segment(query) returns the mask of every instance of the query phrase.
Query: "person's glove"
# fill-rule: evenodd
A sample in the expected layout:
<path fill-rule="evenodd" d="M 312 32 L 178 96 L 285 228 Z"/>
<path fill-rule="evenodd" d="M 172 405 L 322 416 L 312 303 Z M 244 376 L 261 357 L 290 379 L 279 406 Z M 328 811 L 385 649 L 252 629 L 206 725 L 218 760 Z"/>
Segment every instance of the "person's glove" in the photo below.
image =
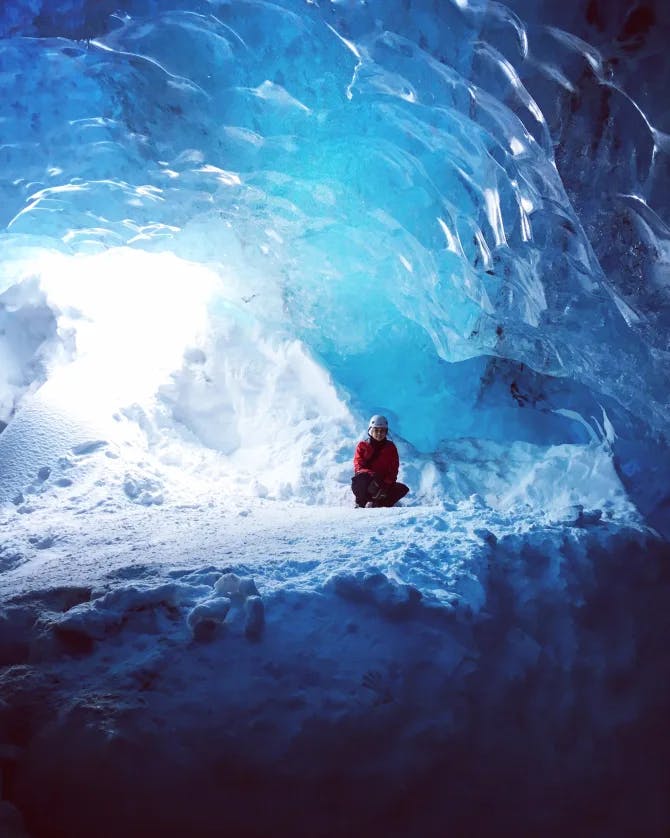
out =
<path fill-rule="evenodd" d="M 382 500 L 386 497 L 385 487 L 384 487 L 374 478 L 370 483 L 368 487 L 368 494 L 372 499 L 377 501 Z"/>

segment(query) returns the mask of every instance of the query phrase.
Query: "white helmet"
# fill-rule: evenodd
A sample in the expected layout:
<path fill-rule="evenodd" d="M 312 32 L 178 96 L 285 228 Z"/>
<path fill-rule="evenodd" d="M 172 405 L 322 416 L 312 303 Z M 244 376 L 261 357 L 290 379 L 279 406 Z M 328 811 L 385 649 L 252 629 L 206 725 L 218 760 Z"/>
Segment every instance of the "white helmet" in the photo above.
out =
<path fill-rule="evenodd" d="M 370 419 L 368 427 L 368 432 L 373 428 L 383 428 L 388 430 L 388 421 L 385 416 L 379 415 L 373 415 Z"/>

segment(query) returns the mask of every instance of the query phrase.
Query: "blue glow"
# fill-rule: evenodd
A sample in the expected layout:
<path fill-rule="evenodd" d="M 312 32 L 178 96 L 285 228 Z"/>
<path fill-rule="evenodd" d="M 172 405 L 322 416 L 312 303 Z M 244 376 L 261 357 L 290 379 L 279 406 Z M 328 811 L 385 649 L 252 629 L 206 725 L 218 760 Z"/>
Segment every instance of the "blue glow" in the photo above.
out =
<path fill-rule="evenodd" d="M 667 544 L 670 533 L 670 134 L 667 2 L 511 0 L 509 5 L 476 0 L 6 0 L 0 9 L 0 507 L 6 526 L 0 546 L 0 661 L 16 665 L 0 676 L 0 753 L 11 766 L 0 833 L 15 801 L 39 834 L 92 834 L 106 813 L 81 793 L 80 777 L 112 808 L 108 831 L 136 817 L 125 791 L 136 793 L 140 815 L 159 808 L 167 829 L 210 835 L 214 822 L 232 834 L 362 834 L 496 834 L 512 823 L 519 835 L 667 833 Z M 387 415 L 411 492 L 398 509 L 351 509 L 352 445 L 372 412 Z M 68 747 L 72 773 L 55 762 Z M 329 818 L 345 798 L 346 816 Z"/>
<path fill-rule="evenodd" d="M 5 34 L 0 69 L 12 93 L 0 103 L 2 183 L 5 252 L 24 237 L 64 252 L 94 252 L 121 245 L 173 252 L 194 261 L 221 264 L 238 275 L 250 299 L 279 295 L 284 304 L 265 322 L 269 330 L 287 330 L 303 341 L 326 368 L 354 410 L 364 415 L 372 404 L 396 417 L 398 432 L 420 451 L 433 452 L 446 440 L 466 435 L 570 442 L 583 433 L 564 415 L 518 414 L 519 398 L 509 392 L 487 410 L 481 395 L 496 382 L 497 358 L 564 384 L 544 387 L 564 395 L 549 408 L 576 410 L 589 424 L 594 402 L 617 416 L 617 436 L 637 439 L 641 422 L 652 445 L 666 448 L 668 368 L 641 310 L 606 277 L 580 222 L 556 168 L 551 128 L 525 84 L 550 76 L 563 92 L 578 58 L 609 85 L 600 52 L 550 26 L 542 37 L 554 40 L 542 66 L 529 54 L 526 28 L 513 12 L 483 3 L 411 3 L 340 2 L 184 2 L 169 10 L 148 2 L 125 2 L 113 16 L 106 5 L 36 3 L 4 6 L 0 28 Z M 668 158 L 662 135 L 640 113 L 635 143 L 635 183 L 616 182 L 611 188 L 641 193 Z M 652 219 L 641 223 L 657 244 L 668 231 Z M 640 197 L 643 219 L 654 214 Z M 654 171 L 647 152 L 654 145 Z"/>

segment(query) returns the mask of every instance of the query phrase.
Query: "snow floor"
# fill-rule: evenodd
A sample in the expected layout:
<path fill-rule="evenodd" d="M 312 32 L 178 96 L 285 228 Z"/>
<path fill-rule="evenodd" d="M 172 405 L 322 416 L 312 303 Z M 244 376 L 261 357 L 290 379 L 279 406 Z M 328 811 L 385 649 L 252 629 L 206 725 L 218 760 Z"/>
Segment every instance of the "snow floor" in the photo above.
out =
<path fill-rule="evenodd" d="M 457 503 L 370 510 L 225 495 L 186 476 L 175 488 L 120 467 L 114 492 L 100 475 L 106 448 L 89 444 L 74 451 L 75 467 L 42 471 L 0 511 L 0 767 L 4 784 L 0 820 L 7 836 L 259 836 L 579 834 L 590 835 L 658 834 L 670 822 L 663 781 L 667 747 L 664 701 L 670 696 L 668 664 L 659 640 L 667 623 L 668 552 L 645 528 L 575 512 L 573 519 L 555 523 L 502 515 L 475 497 Z"/>

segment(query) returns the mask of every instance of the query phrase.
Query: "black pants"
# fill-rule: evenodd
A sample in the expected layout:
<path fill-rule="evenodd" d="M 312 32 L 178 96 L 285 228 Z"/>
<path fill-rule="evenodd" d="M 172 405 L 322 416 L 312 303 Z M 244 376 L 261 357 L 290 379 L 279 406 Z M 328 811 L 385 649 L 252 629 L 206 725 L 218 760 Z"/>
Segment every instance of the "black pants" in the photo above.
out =
<path fill-rule="evenodd" d="M 369 491 L 370 484 L 375 479 L 373 475 L 365 472 L 355 474 L 351 481 L 352 489 L 356 499 L 356 503 L 360 506 L 365 506 L 367 502 L 371 501 L 377 506 L 382 507 L 391 507 L 409 492 L 409 488 L 404 484 L 397 482 L 389 486 L 385 487 L 385 496 L 383 499 L 373 500 Z"/>

